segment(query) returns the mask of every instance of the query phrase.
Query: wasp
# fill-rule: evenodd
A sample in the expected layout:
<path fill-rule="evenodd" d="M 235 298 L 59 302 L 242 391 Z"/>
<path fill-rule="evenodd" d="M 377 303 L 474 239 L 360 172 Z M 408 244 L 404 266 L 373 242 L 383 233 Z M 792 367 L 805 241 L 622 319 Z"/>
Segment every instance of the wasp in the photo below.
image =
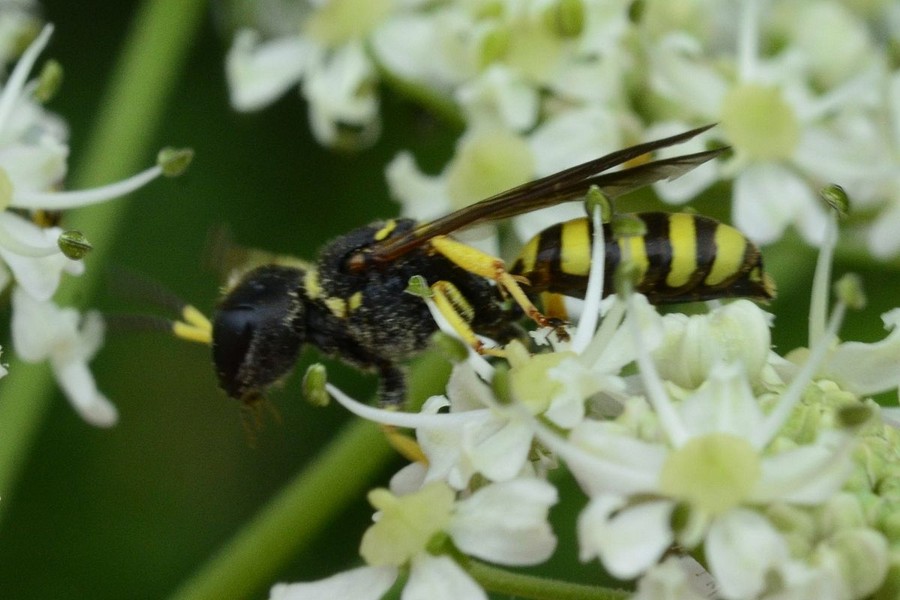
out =
<path fill-rule="evenodd" d="M 246 271 L 230 284 L 216 306 L 211 325 L 195 314 L 184 320 L 202 323 L 200 335 L 186 327 L 178 336 L 211 341 L 213 361 L 221 388 L 230 396 L 248 404 L 260 399 L 269 387 L 289 374 L 305 344 L 348 363 L 380 375 L 378 395 L 384 405 L 402 405 L 406 394 L 403 362 L 425 349 L 437 326 L 423 299 L 405 292 L 412 276 L 423 277 L 434 293 L 437 306 L 465 339 L 481 350 L 478 334 L 505 343 L 522 332 L 518 324 L 525 316 L 541 326 L 559 325 L 533 304 L 541 292 L 583 297 L 590 267 L 592 224 L 587 217 L 551 226 L 529 241 L 508 270 L 504 262 L 453 239 L 452 234 L 477 223 L 508 218 L 541 208 L 580 199 L 595 185 L 610 199 L 655 182 L 677 177 L 720 154 L 724 148 L 639 163 L 646 154 L 688 140 L 712 126 L 706 126 L 658 140 L 632 146 L 511 189 L 433 221 L 421 223 L 405 218 L 377 221 L 339 236 L 324 246 L 314 261 L 275 260 Z M 764 301 L 774 297 L 774 285 L 764 271 L 760 250 L 736 229 L 708 217 L 684 213 L 647 212 L 634 215 L 647 226 L 644 235 L 618 239 L 606 230 L 606 272 L 610 278 L 626 247 L 641 273 L 636 288 L 655 303 L 680 302 L 741 296 Z"/>

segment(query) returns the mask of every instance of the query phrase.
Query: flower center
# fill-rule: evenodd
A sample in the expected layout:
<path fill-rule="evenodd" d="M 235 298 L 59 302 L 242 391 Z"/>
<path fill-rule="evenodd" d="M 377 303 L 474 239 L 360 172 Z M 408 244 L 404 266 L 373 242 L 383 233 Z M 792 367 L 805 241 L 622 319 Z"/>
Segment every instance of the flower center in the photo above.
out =
<path fill-rule="evenodd" d="M 365 38 L 370 31 L 382 21 L 392 8 L 392 2 L 388 0 L 331 0 L 323 5 L 320 9 L 309 18 L 305 25 L 305 33 L 326 45 L 335 47 L 353 40 Z"/>
<path fill-rule="evenodd" d="M 669 496 L 687 501 L 692 507 L 714 514 L 720 514 L 738 505 L 745 499 L 761 476 L 760 460 L 756 451 L 748 441 L 738 436 L 722 433 L 715 433 L 693 438 L 670 454 L 663 467 L 661 478 L 661 490 Z"/>
<path fill-rule="evenodd" d="M 371 566 L 400 566 L 406 564 L 416 554 L 423 551 L 431 539 L 446 528 L 450 520 L 455 497 L 453 490 L 443 482 L 434 482 L 409 495 L 397 496 L 385 489 L 376 489 L 370 492 L 369 501 L 380 513 L 379 518 L 363 535 L 360 550 L 361 557 Z"/>
<path fill-rule="evenodd" d="M 721 122 L 733 147 L 755 160 L 776 160 L 788 158 L 792 155 L 799 141 L 800 127 L 793 109 L 784 99 L 777 88 L 751 83 L 740 85 L 729 91 L 724 100 L 721 115 Z"/>
<path fill-rule="evenodd" d="M 477 133 L 463 142 L 448 170 L 447 177 L 448 194 L 454 207 L 461 208 L 506 189 L 530 180 L 534 173 L 534 160 L 528 145 L 521 137 L 509 132 L 492 130 Z"/>

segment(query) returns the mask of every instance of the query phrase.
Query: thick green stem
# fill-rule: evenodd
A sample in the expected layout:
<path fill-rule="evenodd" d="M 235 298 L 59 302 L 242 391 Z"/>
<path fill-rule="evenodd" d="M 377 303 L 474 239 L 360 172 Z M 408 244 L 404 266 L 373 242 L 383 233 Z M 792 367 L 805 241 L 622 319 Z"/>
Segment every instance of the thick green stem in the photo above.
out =
<path fill-rule="evenodd" d="M 223 600 L 256 597 L 261 590 L 273 584 L 275 576 L 291 558 L 315 539 L 350 502 L 361 497 L 367 487 L 393 453 L 379 427 L 372 422 L 354 421 L 345 428 L 313 463 L 300 474 L 198 572 L 173 595 L 173 600 Z"/>
<path fill-rule="evenodd" d="M 109 89 L 98 103 L 99 114 L 85 151 L 79 161 L 80 168 L 71 177 L 73 189 L 123 178 L 142 167 L 154 163 L 155 151 L 150 146 L 191 44 L 202 21 L 205 4 L 202 0 L 148 0 L 138 13 L 114 71 Z M 44 366 L 27 365 L 13 357 L 10 362 L 9 375 L 3 380 L 0 410 L 0 511 L 4 511 L 55 390 L 55 382 L 49 369 Z M 61 306 L 93 296 L 99 281 L 99 268 L 123 223 L 125 213 L 114 201 L 67 215 L 67 226 L 84 230 L 94 246 L 85 275 L 61 288 L 55 299 Z"/>

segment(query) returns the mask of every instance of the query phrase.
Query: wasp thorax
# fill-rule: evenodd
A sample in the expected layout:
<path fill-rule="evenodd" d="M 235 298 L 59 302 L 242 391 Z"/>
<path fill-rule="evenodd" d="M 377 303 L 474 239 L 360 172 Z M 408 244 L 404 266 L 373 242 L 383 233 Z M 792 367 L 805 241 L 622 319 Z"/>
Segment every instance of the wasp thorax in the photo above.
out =
<path fill-rule="evenodd" d="M 247 402 L 257 399 L 266 388 L 288 373 L 295 363 L 305 337 L 303 296 L 300 291 L 305 272 L 300 268 L 268 265 L 250 271 L 222 298 L 214 313 L 212 353 L 220 385 L 229 396 Z"/>

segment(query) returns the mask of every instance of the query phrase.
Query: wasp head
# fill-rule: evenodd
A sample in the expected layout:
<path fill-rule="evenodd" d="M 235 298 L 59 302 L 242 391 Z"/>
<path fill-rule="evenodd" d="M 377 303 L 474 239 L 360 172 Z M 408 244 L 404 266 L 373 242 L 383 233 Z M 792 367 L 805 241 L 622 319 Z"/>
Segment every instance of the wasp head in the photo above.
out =
<path fill-rule="evenodd" d="M 213 359 L 220 385 L 228 395 L 248 404 L 261 398 L 266 388 L 275 383 L 293 368 L 305 338 L 305 307 L 302 288 L 305 271 L 300 268 L 277 265 L 267 265 L 248 272 L 223 297 L 216 308 L 213 321 L 212 346 Z"/>

